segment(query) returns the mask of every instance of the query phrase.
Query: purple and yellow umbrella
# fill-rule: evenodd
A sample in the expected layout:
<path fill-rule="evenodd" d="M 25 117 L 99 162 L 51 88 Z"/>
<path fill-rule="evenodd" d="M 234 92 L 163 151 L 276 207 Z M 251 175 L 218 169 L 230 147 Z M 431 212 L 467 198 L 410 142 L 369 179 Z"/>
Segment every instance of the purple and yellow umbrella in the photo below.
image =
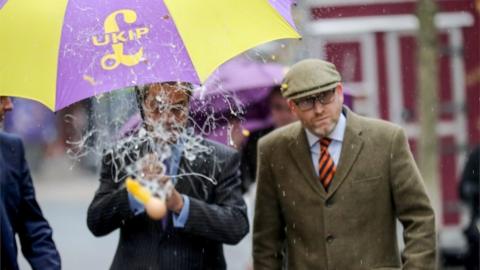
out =
<path fill-rule="evenodd" d="M 286 38 L 300 38 L 294 27 L 290 11 L 292 0 L 91 0 L 46 0 L 42 1 L 20 0 L 0 0 L 0 96 L 14 96 L 32 99 L 42 103 L 55 112 L 77 101 L 113 90 L 152 82 L 179 81 L 201 84 L 207 79 L 211 72 L 225 61 L 246 50 L 269 41 Z"/>

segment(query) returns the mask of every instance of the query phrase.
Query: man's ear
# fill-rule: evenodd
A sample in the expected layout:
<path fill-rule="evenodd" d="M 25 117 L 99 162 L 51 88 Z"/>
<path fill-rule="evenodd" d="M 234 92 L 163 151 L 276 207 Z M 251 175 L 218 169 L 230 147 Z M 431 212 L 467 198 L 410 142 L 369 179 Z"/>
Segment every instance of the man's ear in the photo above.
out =
<path fill-rule="evenodd" d="M 295 113 L 293 114 L 297 115 L 297 109 L 296 105 L 294 101 L 290 99 L 288 99 L 287 102 L 290 109 L 292 113 Z"/>
<path fill-rule="evenodd" d="M 339 95 L 340 101 L 343 105 L 344 102 L 344 98 L 343 85 L 342 83 L 339 83 L 336 90 L 338 95 Z"/>
<path fill-rule="evenodd" d="M 337 89 L 336 89 L 338 93 L 339 94 L 343 95 L 343 85 L 344 84 L 340 83 L 337 85 Z"/>

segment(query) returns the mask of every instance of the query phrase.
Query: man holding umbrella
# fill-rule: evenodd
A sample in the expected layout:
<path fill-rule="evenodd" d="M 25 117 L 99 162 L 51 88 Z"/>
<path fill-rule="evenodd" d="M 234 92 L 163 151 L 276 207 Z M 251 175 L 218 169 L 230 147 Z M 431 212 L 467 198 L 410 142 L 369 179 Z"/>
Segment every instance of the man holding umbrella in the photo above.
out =
<path fill-rule="evenodd" d="M 87 220 L 89 229 L 97 236 L 105 235 L 120 228 L 120 240 L 111 269 L 226 269 L 222 244 L 236 244 L 245 236 L 249 228 L 245 204 L 241 194 L 239 172 L 239 155 L 230 148 L 208 140 L 202 140 L 199 145 L 207 150 L 193 158 L 186 155 L 188 146 L 182 137 L 188 121 L 188 107 L 192 86 L 186 83 L 154 83 L 137 90 L 137 97 L 139 101 L 146 131 L 154 138 L 153 143 L 144 143 L 132 147 L 127 143 L 104 157 L 101 170 L 100 185 L 89 208 Z M 155 220 L 145 213 L 143 206 L 127 190 L 124 184 L 126 178 L 131 176 L 128 169 L 129 165 L 162 156 L 169 151 L 168 158 L 162 159 L 163 169 L 158 170 L 152 164 L 143 164 L 141 176 L 158 174 L 160 178 L 169 180 L 175 185 L 167 197 L 166 203 L 168 214 L 160 220 Z M 129 149 L 127 154 L 119 155 L 120 149 Z M 158 153 L 159 145 L 167 145 Z"/>

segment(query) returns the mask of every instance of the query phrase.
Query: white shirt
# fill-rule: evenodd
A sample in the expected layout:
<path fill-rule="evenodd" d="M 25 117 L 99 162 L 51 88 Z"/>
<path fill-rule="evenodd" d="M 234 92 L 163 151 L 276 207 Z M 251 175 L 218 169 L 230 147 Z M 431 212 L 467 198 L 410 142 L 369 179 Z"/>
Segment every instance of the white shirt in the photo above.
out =
<path fill-rule="evenodd" d="M 329 153 L 331 156 L 336 166 L 338 166 L 338 164 L 342 147 L 346 125 L 346 118 L 342 112 L 337 123 L 334 129 L 327 137 L 332 140 L 328 148 Z M 319 169 L 320 147 L 320 139 L 312 133 L 306 129 L 305 130 L 307 138 L 310 148 L 311 157 L 317 176 L 319 173 Z"/>

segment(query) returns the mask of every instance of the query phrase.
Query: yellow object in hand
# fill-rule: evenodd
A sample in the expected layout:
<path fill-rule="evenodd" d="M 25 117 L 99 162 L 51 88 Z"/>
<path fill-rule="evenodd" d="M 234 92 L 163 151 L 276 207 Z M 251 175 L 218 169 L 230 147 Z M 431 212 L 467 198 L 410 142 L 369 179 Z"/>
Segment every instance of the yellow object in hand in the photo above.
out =
<path fill-rule="evenodd" d="M 138 182 L 129 177 L 126 180 L 126 188 L 128 192 L 134 196 L 134 198 L 144 204 L 146 212 L 150 217 L 155 220 L 159 220 L 163 218 L 167 211 L 165 201 L 156 197 L 151 194 L 149 190 L 144 187 Z"/>
<path fill-rule="evenodd" d="M 134 196 L 134 198 L 141 202 L 141 203 L 146 204 L 151 197 L 151 193 L 138 182 L 129 177 L 126 180 L 126 187 L 128 192 Z"/>

